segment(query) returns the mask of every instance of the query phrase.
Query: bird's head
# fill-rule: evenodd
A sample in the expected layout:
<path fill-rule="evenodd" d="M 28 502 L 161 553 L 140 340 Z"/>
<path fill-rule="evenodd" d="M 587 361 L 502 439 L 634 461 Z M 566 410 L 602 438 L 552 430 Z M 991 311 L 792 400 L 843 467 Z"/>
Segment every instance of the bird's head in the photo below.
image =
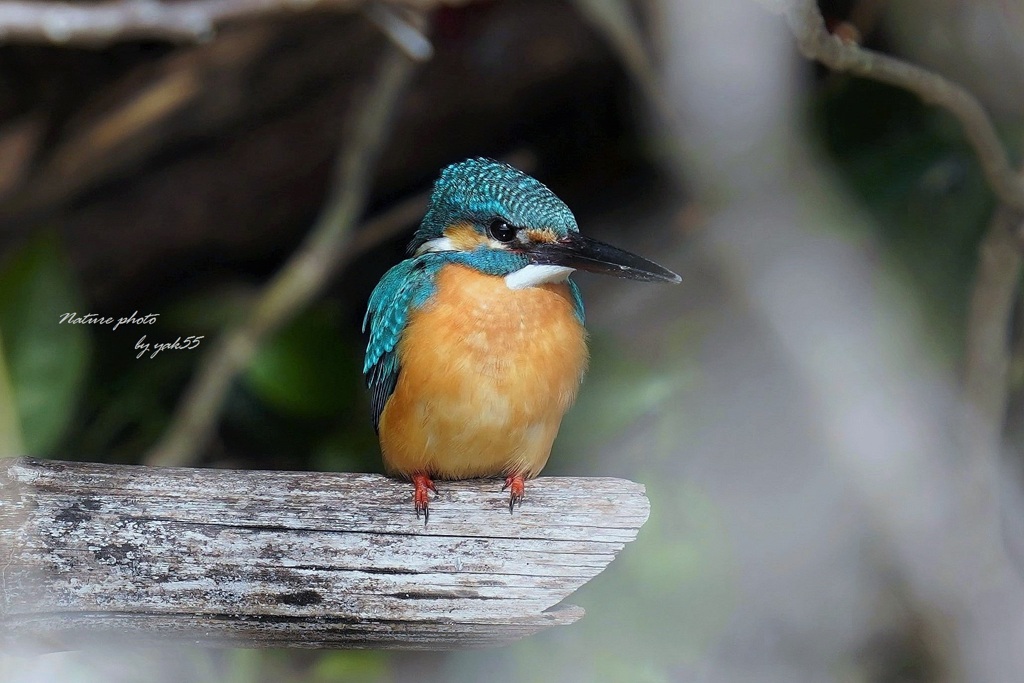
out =
<path fill-rule="evenodd" d="M 509 165 L 479 157 L 445 167 L 435 185 L 427 212 L 409 247 L 415 255 L 431 251 L 457 251 L 477 254 L 491 264 L 503 263 L 509 287 L 524 287 L 563 279 L 576 269 L 647 281 L 680 282 L 678 275 L 644 258 L 579 234 L 576 218 L 567 206 L 542 183 Z"/>

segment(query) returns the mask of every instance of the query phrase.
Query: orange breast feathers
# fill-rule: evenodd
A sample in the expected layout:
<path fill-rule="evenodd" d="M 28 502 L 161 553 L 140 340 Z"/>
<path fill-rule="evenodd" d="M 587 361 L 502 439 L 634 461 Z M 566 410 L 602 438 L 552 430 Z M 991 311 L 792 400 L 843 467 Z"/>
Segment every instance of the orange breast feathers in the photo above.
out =
<path fill-rule="evenodd" d="M 396 386 L 381 415 L 379 430 L 384 465 L 391 474 L 426 473 L 434 477 L 454 479 L 517 473 L 534 478 L 546 463 L 562 417 L 573 402 L 588 362 L 585 330 L 575 315 L 569 285 L 560 283 L 510 290 L 502 277 L 482 274 L 465 266 L 452 264 L 439 271 L 435 296 L 420 309 L 412 313 L 396 349 L 401 369 Z"/>

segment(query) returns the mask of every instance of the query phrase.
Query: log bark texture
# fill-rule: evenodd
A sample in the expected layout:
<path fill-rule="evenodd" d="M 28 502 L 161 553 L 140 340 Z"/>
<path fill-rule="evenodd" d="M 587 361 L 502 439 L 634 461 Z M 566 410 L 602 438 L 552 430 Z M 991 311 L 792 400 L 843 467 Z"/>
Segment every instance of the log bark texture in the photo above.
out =
<path fill-rule="evenodd" d="M 650 508 L 641 485 L 613 478 L 542 478 L 528 483 L 526 501 L 510 516 L 500 480 L 440 482 L 428 526 L 413 515 L 410 484 L 371 474 L 282 472 L 140 467 L 22 459 L 0 460 L 0 642 L 7 647 L 75 648 L 97 641 L 189 642 L 206 646 L 258 647 L 452 649 L 506 644 L 553 625 L 573 623 L 584 614 L 580 607 L 556 606 L 584 583 L 601 572 L 646 521 Z"/>

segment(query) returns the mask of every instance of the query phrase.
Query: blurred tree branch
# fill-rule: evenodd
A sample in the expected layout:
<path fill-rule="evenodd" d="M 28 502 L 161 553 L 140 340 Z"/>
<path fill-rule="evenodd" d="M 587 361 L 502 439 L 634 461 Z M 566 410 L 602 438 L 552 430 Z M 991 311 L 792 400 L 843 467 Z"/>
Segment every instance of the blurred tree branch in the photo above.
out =
<path fill-rule="evenodd" d="M 803 55 L 837 71 L 850 73 L 898 87 L 914 93 L 924 101 L 941 107 L 957 118 L 975 151 L 989 185 L 1003 204 L 1024 211 L 1024 180 L 1012 169 L 1005 147 L 999 138 L 991 119 L 975 96 L 964 88 L 935 73 L 902 60 L 845 42 L 827 31 L 824 20 L 814 0 L 761 0 L 762 4 L 784 15 Z"/>
<path fill-rule="evenodd" d="M 412 79 L 416 63 L 390 41 L 384 48 L 373 84 L 353 117 L 354 122 L 339 154 L 334 171 L 334 182 L 319 218 L 304 242 L 264 289 L 247 320 L 236 328 L 226 332 L 216 345 L 202 360 L 196 375 L 179 402 L 170 427 L 161 440 L 145 458 L 145 464 L 170 466 L 190 463 L 209 440 L 217 422 L 223 402 L 235 378 L 246 366 L 263 340 L 287 322 L 316 296 L 335 271 L 352 241 L 352 229 L 364 208 L 374 170 L 403 95 Z M 416 22 L 417 29 L 426 23 L 421 14 Z"/>
<path fill-rule="evenodd" d="M 150 39 L 178 42 L 196 42 L 210 39 L 218 26 L 234 21 L 268 15 L 323 9 L 349 11 L 375 4 L 362 0 L 182 0 L 175 2 L 162 2 L 158 0 L 114 0 L 96 3 L 4 0 L 0 2 L 0 42 L 40 42 L 61 45 L 97 46 L 119 41 Z M 443 4 L 464 4 L 471 0 L 389 0 L 393 3 L 423 10 Z"/>
<path fill-rule="evenodd" d="M 658 73 L 648 52 L 647 39 L 633 14 L 633 9 L 629 0 L 573 0 L 578 12 L 600 32 L 645 98 L 652 109 L 661 119 L 664 124 L 675 127 L 678 123 L 676 113 L 664 90 Z"/>
<path fill-rule="evenodd" d="M 760 0 L 769 8 L 784 15 L 802 53 L 834 70 L 847 72 L 898 87 L 914 93 L 924 101 L 942 107 L 957 118 L 976 154 L 988 183 L 1001 204 L 990 224 L 979 248 L 978 263 L 968 313 L 963 383 L 967 414 L 964 426 L 964 445 L 971 455 L 989 457 L 999 451 L 1009 391 L 1010 343 L 1010 326 L 1023 263 L 1020 253 L 1021 217 L 1024 212 L 1024 177 L 1011 167 L 1006 149 L 997 134 L 991 119 L 976 97 L 966 89 L 933 72 L 895 58 L 859 47 L 830 34 L 815 0 Z"/>
<path fill-rule="evenodd" d="M 85 292 L 94 306 L 118 309 L 171 282 L 189 286 L 218 276 L 216 270 L 194 269 L 217 253 L 217 268 L 262 262 L 292 251 L 322 206 L 342 132 L 337 113 L 353 111 L 376 67 L 381 27 L 368 12 L 309 12 L 228 25 L 207 43 L 129 52 L 114 62 L 74 50 L 10 47 L 12 64 L 20 54 L 41 56 L 10 72 L 14 90 L 0 88 L 9 115 L 0 128 L 0 253 L 15 249 L 45 224 L 58 226 Z M 403 197 L 433 174 L 452 153 L 452 143 L 494 155 L 517 144 L 508 134 L 583 97 L 604 96 L 617 86 L 607 79 L 590 77 L 613 65 L 607 51 L 569 5 L 527 0 L 448 12 L 445 27 L 457 26 L 412 85 L 381 162 L 375 187 L 382 197 Z M 492 30 L 516 48 L 500 61 L 464 61 L 465 50 L 475 50 Z M 439 127 L 460 131 L 456 137 L 422 134 Z M 403 6 L 377 4 L 401 19 Z M 601 109 L 594 116 L 614 115 Z"/>
<path fill-rule="evenodd" d="M 348 73 L 357 73 L 362 63 L 355 57 L 357 49 L 333 48 L 321 51 L 322 34 L 304 33 L 309 48 L 294 50 L 280 47 L 280 31 L 269 22 L 223 33 L 210 43 L 176 50 L 159 62 L 141 65 L 96 94 L 95 100 L 102 103 L 98 108 L 87 103 L 57 138 L 48 140 L 49 150 L 37 150 L 44 138 L 46 113 L 35 112 L 10 126 L 0 127 L 0 160 L 0 188 L 0 222 L 15 222 L 58 205 L 140 162 L 161 148 L 189 135 L 208 134 L 211 129 L 238 121 L 240 111 L 263 113 L 282 104 L 291 94 L 327 75 L 337 78 L 336 61 L 344 60 L 352 66 Z M 418 62 L 430 59 L 433 50 L 429 41 L 390 6 L 372 2 L 364 7 L 363 16 Z M 262 85 L 257 93 L 246 87 L 246 81 L 258 73 Z M 338 43 L 355 43 L 352 33 L 334 34 Z"/>
<path fill-rule="evenodd" d="M 1023 264 L 1019 241 L 1016 236 L 1021 226 L 1021 212 L 1000 206 L 993 217 L 979 247 L 977 271 L 971 295 L 967 324 L 966 352 L 963 383 L 968 407 L 965 429 L 966 446 L 976 455 L 999 452 L 1008 403 L 1010 365 L 1012 352 L 1010 328 Z"/>

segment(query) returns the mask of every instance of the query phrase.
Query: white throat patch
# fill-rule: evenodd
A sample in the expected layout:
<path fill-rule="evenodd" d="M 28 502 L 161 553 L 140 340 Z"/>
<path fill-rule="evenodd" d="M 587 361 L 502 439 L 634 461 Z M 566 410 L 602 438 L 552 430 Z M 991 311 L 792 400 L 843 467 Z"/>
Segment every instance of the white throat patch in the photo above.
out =
<path fill-rule="evenodd" d="M 563 282 L 574 272 L 574 268 L 554 265 L 542 265 L 530 264 L 505 276 L 505 282 L 508 288 L 513 290 L 522 289 L 547 283 Z"/>

